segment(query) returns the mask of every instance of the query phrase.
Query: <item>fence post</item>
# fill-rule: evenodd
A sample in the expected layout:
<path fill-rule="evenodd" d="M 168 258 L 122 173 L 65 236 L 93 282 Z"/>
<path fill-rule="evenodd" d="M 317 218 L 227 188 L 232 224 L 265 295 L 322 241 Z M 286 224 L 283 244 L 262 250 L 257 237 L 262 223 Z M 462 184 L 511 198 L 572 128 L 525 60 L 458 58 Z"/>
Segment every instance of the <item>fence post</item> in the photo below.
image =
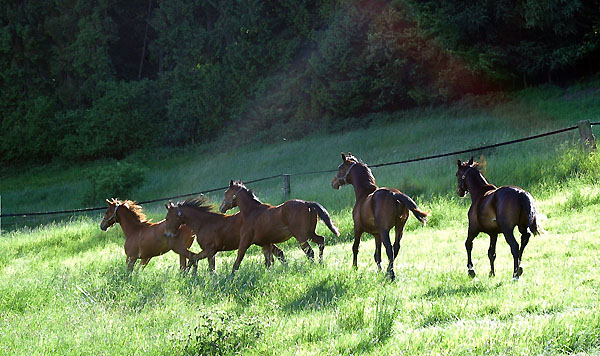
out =
<path fill-rule="evenodd" d="M 282 174 L 282 181 L 283 199 L 284 201 L 289 199 L 291 191 L 290 184 L 290 174 Z"/>
<path fill-rule="evenodd" d="M 589 120 L 583 120 L 578 123 L 579 132 L 581 137 L 582 143 L 587 153 L 597 150 L 596 149 L 595 139 L 591 128 L 591 124 Z"/>

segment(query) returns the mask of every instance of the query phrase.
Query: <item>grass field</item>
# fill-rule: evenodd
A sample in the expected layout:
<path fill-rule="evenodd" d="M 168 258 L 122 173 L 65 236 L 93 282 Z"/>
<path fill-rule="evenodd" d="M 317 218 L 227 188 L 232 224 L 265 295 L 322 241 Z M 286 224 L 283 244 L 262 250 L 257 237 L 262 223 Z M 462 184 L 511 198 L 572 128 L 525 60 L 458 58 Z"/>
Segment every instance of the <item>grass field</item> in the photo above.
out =
<path fill-rule="evenodd" d="M 122 231 L 117 225 L 106 233 L 99 230 L 99 214 L 69 218 L 37 227 L 13 229 L 14 221 L 8 221 L 0 239 L 0 354 L 15 355 L 228 355 L 235 354 L 278 355 L 371 354 L 375 355 L 422 354 L 463 355 L 600 354 L 600 199 L 600 155 L 581 152 L 576 131 L 564 134 L 475 154 L 484 158 L 486 175 L 492 183 L 520 185 L 532 193 L 543 216 L 541 223 L 547 233 L 533 238 L 524 253 L 524 274 L 519 281 L 512 281 L 512 258 L 507 244 L 500 238 L 497 250 L 496 277 L 488 278 L 487 235 L 476 238 L 473 254 L 477 277 L 471 280 L 466 273 L 465 241 L 469 199 L 459 199 L 454 192 L 456 164 L 456 157 L 373 170 L 378 184 L 397 187 L 414 197 L 421 208 L 432 212 L 429 224 L 423 229 L 411 216 L 396 265 L 397 280 L 391 282 L 375 270 L 373 237 L 364 234 L 357 271 L 351 267 L 352 206 L 355 198 L 350 187 L 335 192 L 329 185 L 334 174 L 292 176 L 292 197 L 319 201 L 328 209 L 342 233 L 336 240 L 321 223 L 318 231 L 328 238 L 323 265 L 308 262 L 293 240 L 281 245 L 290 262 L 265 270 L 259 247 L 251 247 L 236 276 L 230 276 L 234 253 L 217 255 L 217 274 L 208 274 L 204 260 L 196 277 L 179 273 L 176 254 L 170 253 L 152 260 L 145 270 L 126 273 Z M 244 147 L 231 151 L 207 146 L 185 151 L 177 150 L 132 156 L 148 168 L 144 182 L 128 198 L 142 200 L 223 186 L 232 178 L 252 179 L 279 173 L 292 173 L 335 168 L 340 162 L 339 151 L 352 151 L 368 165 L 479 146 L 576 124 L 581 118 L 600 122 L 600 99 L 585 86 L 563 90 L 551 87 L 525 91 L 507 102 L 486 109 L 465 106 L 390 114 L 369 127 L 327 136 L 315 135 L 298 142 L 281 141 L 266 147 Z M 20 173 L 5 173 L 0 186 L 3 212 L 58 209 L 79 207 L 88 185 L 79 172 L 109 163 L 99 162 L 75 168 L 58 163 Z M 281 201 L 280 179 L 251 185 L 262 200 L 275 204 Z M 164 208 L 159 204 L 145 206 L 156 221 L 164 215 Z M 217 203 L 222 197 L 222 191 L 209 196 Z"/>

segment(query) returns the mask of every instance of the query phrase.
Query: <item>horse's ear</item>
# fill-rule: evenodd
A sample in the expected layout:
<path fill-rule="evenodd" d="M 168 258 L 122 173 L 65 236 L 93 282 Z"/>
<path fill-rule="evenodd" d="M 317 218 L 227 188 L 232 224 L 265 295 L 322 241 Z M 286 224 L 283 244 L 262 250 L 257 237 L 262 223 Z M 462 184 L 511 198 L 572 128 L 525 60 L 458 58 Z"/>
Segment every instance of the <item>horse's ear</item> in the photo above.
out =
<path fill-rule="evenodd" d="M 229 186 L 230 187 L 234 186 L 233 185 L 233 180 L 230 179 Z"/>
<path fill-rule="evenodd" d="M 462 163 L 460 159 L 458 159 L 457 164 L 459 168 L 462 167 Z"/>
<path fill-rule="evenodd" d="M 346 160 L 346 156 L 342 151 L 341 156 L 342 160 L 345 162 L 347 159 Z"/>
<path fill-rule="evenodd" d="M 468 165 L 471 166 L 472 165 L 474 161 L 474 157 L 472 156 L 468 162 Z"/>
<path fill-rule="evenodd" d="M 169 209 L 169 205 L 167 204 L 164 205 L 167 210 Z"/>

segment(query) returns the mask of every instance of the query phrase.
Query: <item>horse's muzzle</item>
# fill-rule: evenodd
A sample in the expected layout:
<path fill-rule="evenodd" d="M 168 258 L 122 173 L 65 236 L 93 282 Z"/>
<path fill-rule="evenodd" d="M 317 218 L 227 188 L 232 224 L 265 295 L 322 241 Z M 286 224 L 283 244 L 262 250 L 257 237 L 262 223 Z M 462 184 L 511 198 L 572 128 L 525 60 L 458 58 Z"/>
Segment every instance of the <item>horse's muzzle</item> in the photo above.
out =
<path fill-rule="evenodd" d="M 331 184 L 333 189 L 340 189 L 341 183 L 340 185 L 339 178 L 338 180 L 336 176 L 332 181 L 332 183 Z"/>
<path fill-rule="evenodd" d="M 229 210 L 229 206 L 228 208 L 225 202 L 223 202 L 220 207 L 219 210 L 220 212 L 224 214 L 225 213 Z"/>
<path fill-rule="evenodd" d="M 106 224 L 102 223 L 100 225 L 100 229 L 103 231 L 107 231 L 108 227 L 104 225 Z"/>

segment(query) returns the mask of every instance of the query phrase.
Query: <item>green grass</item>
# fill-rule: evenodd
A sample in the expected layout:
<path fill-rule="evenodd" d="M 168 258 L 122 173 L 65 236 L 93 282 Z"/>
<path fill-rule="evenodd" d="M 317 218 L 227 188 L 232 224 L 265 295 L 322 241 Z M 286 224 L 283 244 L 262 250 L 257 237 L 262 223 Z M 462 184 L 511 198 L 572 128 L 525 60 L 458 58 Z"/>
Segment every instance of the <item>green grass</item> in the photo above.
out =
<path fill-rule="evenodd" d="M 461 355 L 600 354 L 600 224 L 600 155 L 582 153 L 576 131 L 543 139 L 479 153 L 486 161 L 486 175 L 492 183 L 520 185 L 534 195 L 546 234 L 532 238 L 523 257 L 524 276 L 518 281 L 512 281 L 512 256 L 503 238 L 498 242 L 495 278 L 488 278 L 487 235 L 475 240 L 473 259 L 478 276 L 471 280 L 466 273 L 465 241 L 469 200 L 456 197 L 456 160 L 469 157 L 453 157 L 373 170 L 379 184 L 397 187 L 414 197 L 420 207 L 432 213 L 425 229 L 411 216 L 396 264 L 397 279 L 393 283 L 375 269 L 373 238 L 364 234 L 356 271 L 351 266 L 352 206 L 355 198 L 350 187 L 336 191 L 329 187 L 333 174 L 292 176 L 292 197 L 322 202 L 343 234 L 336 240 L 322 223 L 317 228 L 327 241 L 323 265 L 308 262 L 293 240 L 282 245 L 289 262 L 284 266 L 277 262 L 271 270 L 264 269 L 260 248 L 251 247 L 236 276 L 230 276 L 234 252 L 217 255 L 217 274 L 210 275 L 203 260 L 196 277 L 178 272 L 178 258 L 172 252 L 152 260 L 145 270 L 126 273 L 122 231 L 117 225 L 105 233 L 98 228 L 99 214 L 65 218 L 36 228 L 4 229 L 0 240 L 0 354 L 23 355 L 165 355 L 279 355 L 284 354 Z M 219 152 L 221 146 L 158 152 L 156 156 L 140 154 L 127 159 L 139 161 L 148 168 L 144 182 L 128 198 L 141 200 L 196 191 L 226 185 L 230 178 L 250 179 L 275 174 L 337 168 L 340 151 L 351 151 L 370 165 L 502 141 L 573 124 L 584 117 L 599 122 L 600 104 L 596 96 L 586 95 L 587 87 L 562 90 L 549 87 L 523 92 L 507 102 L 483 109 L 463 104 L 456 107 L 389 114 L 367 129 L 352 129 L 332 135 L 313 135 L 301 141 L 282 141 L 266 147 L 247 147 Z M 96 162 L 82 168 L 58 164 L 5 175 L 0 184 L 3 211 L 51 210 L 78 207 L 87 189 L 80 170 L 100 167 L 107 162 Z M 251 185 L 262 200 L 275 204 L 282 201 L 280 179 Z M 164 217 L 164 209 L 159 203 L 146 207 L 154 220 Z M 209 195 L 215 203 L 222 199 L 222 191 Z M 4 218 L 3 227 L 21 224 Z"/>

